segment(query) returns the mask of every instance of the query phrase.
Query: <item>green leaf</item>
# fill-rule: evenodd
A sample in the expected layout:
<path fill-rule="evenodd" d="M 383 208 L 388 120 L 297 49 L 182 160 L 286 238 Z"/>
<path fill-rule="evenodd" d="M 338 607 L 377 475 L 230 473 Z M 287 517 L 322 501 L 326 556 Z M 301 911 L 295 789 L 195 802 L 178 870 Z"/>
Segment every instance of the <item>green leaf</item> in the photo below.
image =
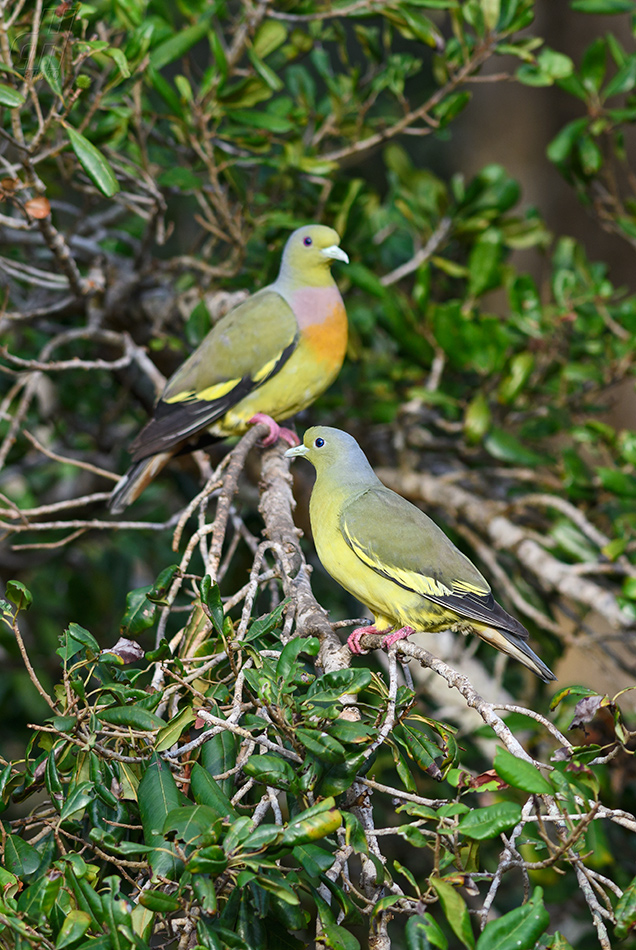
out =
<path fill-rule="evenodd" d="M 6 585 L 5 595 L 10 602 L 19 610 L 28 610 L 33 601 L 32 595 L 22 582 L 14 580 L 9 580 Z"/>
<path fill-rule="evenodd" d="M 22 106 L 26 101 L 24 96 L 18 91 L 12 87 L 3 83 L 0 83 L 0 104 L 13 108 Z"/>
<path fill-rule="evenodd" d="M 302 812 L 290 821 L 284 832 L 282 841 L 285 845 L 292 846 L 303 845 L 328 836 L 341 827 L 343 819 L 341 812 L 336 808 L 334 799 L 329 797 Z"/>
<path fill-rule="evenodd" d="M 636 923 L 636 876 L 625 889 L 616 906 L 615 914 L 616 920 L 616 924 L 615 931 L 617 938 L 621 939 L 629 935 Z"/>
<path fill-rule="evenodd" d="M 138 705 L 129 706 L 114 706 L 99 712 L 96 717 L 101 721 L 121 726 L 126 726 L 145 731 L 154 731 L 166 727 L 164 720 Z"/>
<path fill-rule="evenodd" d="M 228 861 L 226 850 L 222 847 L 218 845 L 211 845 L 199 849 L 188 859 L 187 866 L 187 870 L 193 873 L 199 874 L 209 874 L 215 876 L 223 872 L 227 866 Z"/>
<path fill-rule="evenodd" d="M 175 744 L 181 736 L 184 731 L 196 718 L 192 707 L 188 706 L 183 709 L 171 720 L 160 729 L 155 740 L 155 751 L 160 752 L 165 751 Z"/>
<path fill-rule="evenodd" d="M 61 950 L 68 945 L 74 943 L 84 935 L 93 922 L 91 915 L 82 910 L 72 909 L 65 915 L 63 924 L 58 933 L 55 945 L 56 950 Z"/>
<path fill-rule="evenodd" d="M 181 906 L 181 902 L 176 895 L 168 894 L 163 891 L 156 889 L 151 890 L 143 890 L 140 895 L 139 900 L 140 904 L 154 912 L 163 914 L 172 913 L 178 911 Z"/>
<path fill-rule="evenodd" d="M 571 0 L 571 6 L 574 11 L 591 14 L 608 14 L 631 13 L 636 12 L 636 2 L 633 0 Z"/>
<path fill-rule="evenodd" d="M 620 470 L 602 466 L 595 469 L 603 487 L 613 492 L 618 495 L 631 498 L 636 496 L 636 479 L 633 474 L 629 474 Z"/>
<path fill-rule="evenodd" d="M 122 78 L 129 78 L 131 74 L 128 61 L 122 49 L 115 47 L 109 47 L 103 50 L 103 54 L 114 61 Z"/>
<path fill-rule="evenodd" d="M 176 574 L 180 576 L 180 569 L 178 565 L 174 564 L 167 567 L 161 571 L 152 587 L 148 589 L 146 595 L 148 600 L 156 604 L 163 605 L 167 604 L 166 598 Z"/>
<path fill-rule="evenodd" d="M 79 784 L 71 787 L 69 794 L 63 805 L 60 814 L 60 821 L 77 820 L 83 817 L 86 810 L 86 806 L 92 803 L 94 799 L 94 786 L 92 782 L 82 782 Z"/>
<path fill-rule="evenodd" d="M 323 933 L 326 940 L 326 945 L 332 950 L 360 950 L 360 945 L 357 939 L 348 930 L 341 926 L 334 923 L 323 923 Z"/>
<path fill-rule="evenodd" d="M 120 633 L 124 636 L 134 638 L 154 624 L 156 612 L 156 604 L 151 602 L 147 596 L 148 592 L 153 591 L 153 587 L 143 587 L 129 591 L 126 597 L 126 610 L 120 624 Z"/>
<path fill-rule="evenodd" d="M 286 26 L 278 20 L 266 19 L 257 30 L 252 43 L 252 49 L 257 57 L 264 59 L 282 45 L 287 38 L 288 30 Z"/>
<path fill-rule="evenodd" d="M 431 950 L 431 948 L 439 948 L 439 950 L 448 950 L 448 941 L 440 927 L 429 913 L 412 915 L 408 920 L 405 928 L 406 946 L 407 950 Z"/>
<path fill-rule="evenodd" d="M 58 96 L 62 97 L 63 93 L 61 78 L 61 70 L 60 63 L 56 56 L 51 54 L 42 56 L 39 66 L 46 81 L 51 88 Z"/>
<path fill-rule="evenodd" d="M 336 739 L 325 732 L 317 729 L 308 729 L 297 726 L 295 733 L 298 740 L 317 758 L 322 761 L 330 763 L 337 763 L 345 761 L 347 757 L 347 753 L 343 745 Z"/>
<path fill-rule="evenodd" d="M 155 70 L 159 70 L 183 56 L 198 42 L 206 35 L 208 28 L 207 19 L 202 22 L 193 25 L 177 32 L 154 49 L 150 55 L 150 66 Z"/>
<path fill-rule="evenodd" d="M 482 441 L 490 428 L 492 417 L 489 406 L 488 401 L 482 392 L 478 392 L 468 406 L 464 418 L 464 432 L 466 439 L 469 444 L 477 444 Z"/>
<path fill-rule="evenodd" d="M 543 904 L 541 888 L 537 887 L 528 903 L 514 909 L 495 920 L 488 923 L 477 941 L 476 950 L 534 950 L 539 939 L 549 925 L 550 917 Z"/>
<path fill-rule="evenodd" d="M 501 832 L 513 827 L 519 822 L 521 815 L 521 808 L 517 803 L 503 801 L 483 808 L 472 810 L 461 818 L 456 829 L 471 839 L 482 840 L 495 837 Z"/>
<path fill-rule="evenodd" d="M 213 625 L 218 635 L 223 633 L 224 614 L 220 590 L 218 584 L 212 582 L 211 577 L 206 574 L 201 581 L 201 597 L 203 602 L 208 608 Z"/>
<path fill-rule="evenodd" d="M 495 754 L 494 767 L 497 773 L 507 784 L 533 794 L 552 794 L 552 787 L 549 782 L 535 766 L 528 762 L 515 756 L 502 747 L 498 747 Z"/>
<path fill-rule="evenodd" d="M 56 652 L 66 663 L 74 656 L 81 651 L 86 651 L 89 657 L 98 655 L 100 648 L 98 641 L 93 637 L 91 633 L 72 621 L 61 637 L 62 645 Z"/>
<path fill-rule="evenodd" d="M 271 612 L 253 621 L 248 630 L 243 642 L 249 642 L 259 637 L 263 637 L 279 626 L 284 612 L 290 601 L 287 597 Z"/>
<path fill-rule="evenodd" d="M 475 944 L 468 911 L 464 899 L 451 884 L 439 878 L 431 877 L 428 882 L 436 891 L 444 914 L 456 936 L 468 950 L 473 950 Z"/>
<path fill-rule="evenodd" d="M 587 126 L 588 122 L 587 117 L 570 121 L 552 140 L 547 147 L 546 153 L 550 161 L 557 163 L 562 163 L 569 157 L 574 145 Z"/>
<path fill-rule="evenodd" d="M 244 773 L 254 778 L 261 783 L 278 788 L 288 788 L 294 779 L 295 775 L 293 767 L 284 760 L 273 755 L 266 754 L 264 755 L 252 755 L 243 766 Z"/>
<path fill-rule="evenodd" d="M 544 464 L 546 460 L 542 456 L 525 446 L 511 433 L 498 428 L 493 428 L 484 441 L 484 446 L 491 455 L 498 460 L 516 465 L 534 467 L 540 464 Z"/>
<path fill-rule="evenodd" d="M 144 842 L 155 849 L 150 853 L 150 863 L 154 873 L 170 877 L 178 866 L 174 847 L 165 841 L 162 831 L 167 815 L 181 804 L 178 789 L 169 767 L 163 760 L 153 753 L 151 761 L 143 775 L 138 787 L 139 810 L 144 834 Z"/>
<path fill-rule="evenodd" d="M 198 763 L 194 763 L 190 774 L 191 787 L 193 796 L 198 803 L 207 805 L 213 809 L 219 817 L 238 818 L 238 813 L 228 798 L 223 792 L 218 782 Z"/>
<path fill-rule="evenodd" d="M 298 670 L 298 658 L 301 653 L 306 653 L 311 656 L 316 656 L 320 646 L 319 640 L 314 637 L 306 639 L 298 637 L 294 637 L 284 646 L 276 665 L 275 674 L 276 678 L 281 680 L 286 683 L 292 679 L 296 674 Z"/>
<path fill-rule="evenodd" d="M 6 838 L 4 848 L 4 868 L 20 878 L 26 878 L 37 869 L 41 862 L 41 857 L 38 851 L 31 845 L 16 835 L 8 834 Z"/>
<path fill-rule="evenodd" d="M 166 817 L 162 830 L 164 837 L 172 832 L 180 840 L 190 845 L 201 838 L 206 837 L 208 844 L 210 839 L 216 837 L 214 826 L 219 817 L 214 809 L 206 805 L 198 804 L 194 805 L 181 805 L 177 808 L 170 811 Z M 206 840 L 198 842 L 205 844 Z"/>
<path fill-rule="evenodd" d="M 120 190 L 117 180 L 109 163 L 99 150 L 83 135 L 67 124 L 64 126 L 74 152 L 85 172 L 102 193 L 107 197 L 111 197 Z"/>

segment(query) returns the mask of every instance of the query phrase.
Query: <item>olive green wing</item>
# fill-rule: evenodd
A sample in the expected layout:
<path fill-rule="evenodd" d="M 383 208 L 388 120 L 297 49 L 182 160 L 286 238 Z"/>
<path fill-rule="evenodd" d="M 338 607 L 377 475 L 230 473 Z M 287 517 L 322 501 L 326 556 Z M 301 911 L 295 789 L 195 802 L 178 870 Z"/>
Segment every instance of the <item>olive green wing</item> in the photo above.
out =
<path fill-rule="evenodd" d="M 199 346 L 170 379 L 154 411 L 153 417 L 132 443 L 130 449 L 134 461 L 169 449 L 190 438 L 224 416 L 226 412 L 280 371 L 299 344 L 299 332 L 297 322 L 291 307 L 275 290 L 266 287 L 246 300 L 215 325 Z"/>
<path fill-rule="evenodd" d="M 360 560 L 379 575 L 392 581 L 399 587 L 418 594 L 466 618 L 507 630 L 527 640 L 528 634 L 522 625 L 504 611 L 494 599 L 489 584 L 468 558 L 460 552 L 445 534 L 424 512 L 387 488 L 372 488 L 358 496 L 342 510 L 340 526 L 345 541 Z"/>

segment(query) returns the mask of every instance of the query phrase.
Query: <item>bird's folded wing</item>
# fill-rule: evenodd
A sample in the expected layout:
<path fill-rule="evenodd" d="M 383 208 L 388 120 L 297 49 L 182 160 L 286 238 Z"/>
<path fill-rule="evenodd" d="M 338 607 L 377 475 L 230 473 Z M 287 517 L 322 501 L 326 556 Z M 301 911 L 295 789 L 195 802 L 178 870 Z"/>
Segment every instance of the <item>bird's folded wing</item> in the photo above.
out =
<path fill-rule="evenodd" d="M 347 544 L 365 565 L 405 590 L 416 593 L 462 616 L 513 632 L 524 639 L 529 636 L 524 627 L 504 611 L 495 600 L 486 580 L 468 558 L 460 552 L 439 527 L 423 512 L 395 493 L 385 488 L 374 488 L 366 491 L 344 507 L 341 518 L 342 533 Z"/>
<path fill-rule="evenodd" d="M 165 450 L 201 431 L 221 417 L 230 409 L 280 371 L 298 345 L 299 331 L 293 311 L 282 297 L 273 290 L 264 289 L 251 297 L 213 327 L 197 349 L 170 379 L 155 409 L 153 417 L 132 443 L 130 449 L 134 461 Z"/>

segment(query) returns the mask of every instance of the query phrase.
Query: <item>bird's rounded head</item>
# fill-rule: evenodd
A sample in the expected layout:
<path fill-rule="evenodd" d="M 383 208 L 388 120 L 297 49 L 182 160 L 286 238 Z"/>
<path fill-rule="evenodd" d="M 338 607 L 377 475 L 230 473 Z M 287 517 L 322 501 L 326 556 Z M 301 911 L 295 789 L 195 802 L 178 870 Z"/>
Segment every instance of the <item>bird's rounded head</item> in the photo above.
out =
<path fill-rule="evenodd" d="M 325 426 L 313 426 L 305 432 L 302 444 L 286 450 L 286 457 L 304 456 L 313 464 L 318 474 L 328 470 L 337 470 L 348 481 L 361 477 L 367 480 L 371 477 L 375 480 L 375 476 L 362 450 L 355 439 L 347 433 L 337 428 Z"/>
<path fill-rule="evenodd" d="M 281 267 L 281 277 L 301 278 L 304 283 L 314 283 L 312 276 L 316 278 L 318 282 L 322 282 L 333 261 L 338 260 L 348 264 L 349 260 L 347 255 L 340 247 L 340 237 L 336 231 L 326 226 L 313 224 L 302 227 L 293 232 L 288 239 L 283 252 Z"/>

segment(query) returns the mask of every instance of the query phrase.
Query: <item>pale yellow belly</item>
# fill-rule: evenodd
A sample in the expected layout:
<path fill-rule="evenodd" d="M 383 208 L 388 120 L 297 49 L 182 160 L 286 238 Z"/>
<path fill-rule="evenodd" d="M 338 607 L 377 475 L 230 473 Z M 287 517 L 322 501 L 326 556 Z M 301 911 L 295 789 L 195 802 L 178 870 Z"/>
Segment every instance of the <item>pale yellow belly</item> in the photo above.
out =
<path fill-rule="evenodd" d="M 315 547 L 321 562 L 330 575 L 346 590 L 355 597 L 371 611 L 378 629 L 394 627 L 410 626 L 419 631 L 436 632 L 447 628 L 460 620 L 460 615 L 429 600 L 417 592 L 407 590 L 373 570 L 361 561 L 345 541 L 339 529 L 334 526 L 340 523 L 332 500 L 314 489 L 310 504 L 311 521 Z"/>

